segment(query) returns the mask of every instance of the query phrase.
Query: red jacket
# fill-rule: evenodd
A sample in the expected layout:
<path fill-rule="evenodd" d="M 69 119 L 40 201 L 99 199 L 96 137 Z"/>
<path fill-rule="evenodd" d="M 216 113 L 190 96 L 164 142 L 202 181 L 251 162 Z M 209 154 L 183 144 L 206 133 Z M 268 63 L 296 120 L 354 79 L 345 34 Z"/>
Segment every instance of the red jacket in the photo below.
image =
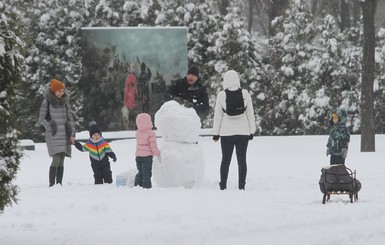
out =
<path fill-rule="evenodd" d="M 124 100 L 124 104 L 127 108 L 132 110 L 133 109 L 135 108 L 135 99 L 138 94 L 137 89 L 136 81 L 137 81 L 136 77 L 134 73 L 129 73 L 126 79 L 125 83 Z"/>

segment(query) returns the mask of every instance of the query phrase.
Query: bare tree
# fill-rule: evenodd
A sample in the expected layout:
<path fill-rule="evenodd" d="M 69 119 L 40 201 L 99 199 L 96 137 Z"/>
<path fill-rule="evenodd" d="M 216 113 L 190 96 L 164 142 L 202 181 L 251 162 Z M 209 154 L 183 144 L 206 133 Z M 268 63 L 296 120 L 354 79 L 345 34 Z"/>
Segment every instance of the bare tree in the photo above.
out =
<path fill-rule="evenodd" d="M 374 75 L 375 61 L 374 57 L 375 53 L 375 32 L 374 19 L 377 0 L 367 0 L 361 1 L 361 5 L 363 17 L 363 50 L 362 73 L 361 110 L 361 152 L 375 152 L 375 138 L 374 115 L 374 100 L 373 91 Z"/>

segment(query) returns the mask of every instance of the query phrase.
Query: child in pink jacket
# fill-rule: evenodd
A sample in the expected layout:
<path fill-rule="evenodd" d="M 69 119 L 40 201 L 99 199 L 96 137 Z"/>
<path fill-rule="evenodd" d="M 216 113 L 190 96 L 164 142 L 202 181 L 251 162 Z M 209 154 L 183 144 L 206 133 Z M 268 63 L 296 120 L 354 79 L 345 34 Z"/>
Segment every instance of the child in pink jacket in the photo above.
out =
<path fill-rule="evenodd" d="M 137 175 L 135 177 L 134 186 L 140 186 L 148 189 L 152 187 L 151 181 L 152 171 L 153 155 L 160 157 L 160 151 L 157 146 L 156 137 L 155 132 L 152 130 L 153 126 L 150 115 L 146 113 L 142 113 L 136 116 L 136 124 L 138 129 L 136 133 L 136 140 L 137 144 L 136 149 L 136 164 L 138 171 Z"/>

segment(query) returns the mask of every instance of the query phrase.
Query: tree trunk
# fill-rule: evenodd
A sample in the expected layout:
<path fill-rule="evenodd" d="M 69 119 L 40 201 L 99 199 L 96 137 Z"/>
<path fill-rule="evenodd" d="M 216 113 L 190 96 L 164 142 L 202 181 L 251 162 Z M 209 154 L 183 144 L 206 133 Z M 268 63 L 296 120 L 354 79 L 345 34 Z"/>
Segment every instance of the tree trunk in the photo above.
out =
<path fill-rule="evenodd" d="M 345 0 L 340 0 L 340 16 L 341 18 L 340 29 L 342 33 L 346 28 L 350 28 L 350 10 L 348 2 Z"/>
<path fill-rule="evenodd" d="M 376 0 L 367 0 L 361 3 L 363 18 L 363 50 L 362 73 L 361 109 L 361 152 L 375 152 L 375 138 L 374 115 L 374 102 L 373 89 L 374 75 L 375 61 L 374 57 L 375 47 L 375 38 L 374 19 L 376 4 Z"/>
<path fill-rule="evenodd" d="M 249 0 L 248 3 L 249 3 L 248 24 L 248 30 L 250 34 L 252 32 L 253 24 L 254 8 L 254 1 L 256 0 Z"/>
<path fill-rule="evenodd" d="M 353 19 L 352 26 L 357 27 L 359 26 L 360 22 L 360 15 L 361 17 L 359 2 L 357 1 L 353 1 L 352 4 L 353 5 L 352 10 L 352 17 Z"/>
<path fill-rule="evenodd" d="M 218 5 L 220 13 L 223 16 L 225 16 L 228 12 L 227 8 L 229 7 L 229 0 L 220 0 L 219 2 L 218 0 Z"/>

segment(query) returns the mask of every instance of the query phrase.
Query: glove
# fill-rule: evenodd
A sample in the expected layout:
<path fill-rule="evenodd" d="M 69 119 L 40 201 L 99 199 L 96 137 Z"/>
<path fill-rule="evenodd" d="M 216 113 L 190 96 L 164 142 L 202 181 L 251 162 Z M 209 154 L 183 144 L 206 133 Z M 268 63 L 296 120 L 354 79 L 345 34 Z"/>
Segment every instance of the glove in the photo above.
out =
<path fill-rule="evenodd" d="M 184 106 L 187 108 L 192 108 L 193 107 L 193 103 L 189 102 L 185 102 Z"/>
<path fill-rule="evenodd" d="M 116 162 L 117 161 L 117 157 L 115 156 L 112 158 L 113 162 Z"/>
<path fill-rule="evenodd" d="M 51 131 L 52 136 L 56 135 L 57 131 L 57 125 L 55 121 L 53 120 L 52 120 L 48 123 L 50 123 Z"/>
<path fill-rule="evenodd" d="M 220 137 L 219 135 L 214 135 L 213 138 L 214 141 L 218 141 Z"/>
<path fill-rule="evenodd" d="M 348 149 L 347 148 L 343 148 L 341 154 L 342 157 L 345 158 L 347 157 Z"/>
<path fill-rule="evenodd" d="M 183 98 L 179 97 L 175 96 L 177 97 L 173 97 L 173 100 L 177 102 L 181 105 L 183 105 L 185 101 Z"/>
<path fill-rule="evenodd" d="M 79 144 L 79 142 L 75 140 L 74 143 L 75 147 L 80 151 L 83 151 L 83 147 L 82 146 L 80 142 Z"/>
<path fill-rule="evenodd" d="M 249 136 L 249 140 L 253 140 L 253 136 L 255 135 L 251 134 Z"/>

